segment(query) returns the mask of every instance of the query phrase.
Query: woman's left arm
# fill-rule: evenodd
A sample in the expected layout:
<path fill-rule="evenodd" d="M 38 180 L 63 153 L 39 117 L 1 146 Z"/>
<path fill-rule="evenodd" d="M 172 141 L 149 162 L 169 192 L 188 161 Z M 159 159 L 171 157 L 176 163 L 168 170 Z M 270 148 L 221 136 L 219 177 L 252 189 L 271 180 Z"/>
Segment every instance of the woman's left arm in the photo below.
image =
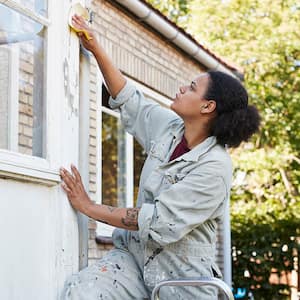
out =
<path fill-rule="evenodd" d="M 73 208 L 90 217 L 100 222 L 104 223 L 121 228 L 129 230 L 138 230 L 138 218 L 139 208 L 120 208 L 104 205 L 95 204 L 89 197 L 86 192 L 83 185 L 80 175 L 76 167 L 71 165 L 72 174 L 62 167 L 60 170 L 60 174 L 63 181 L 62 187 L 66 193 L 71 204 Z"/>

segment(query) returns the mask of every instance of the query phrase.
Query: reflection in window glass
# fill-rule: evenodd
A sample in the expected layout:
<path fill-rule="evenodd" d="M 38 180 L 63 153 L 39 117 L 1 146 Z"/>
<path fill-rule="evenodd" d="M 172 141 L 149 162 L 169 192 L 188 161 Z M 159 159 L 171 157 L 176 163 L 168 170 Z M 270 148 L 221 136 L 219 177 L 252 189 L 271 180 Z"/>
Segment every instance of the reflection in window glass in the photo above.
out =
<path fill-rule="evenodd" d="M 44 29 L 43 25 L 37 23 L 5 6 L 0 4 L 0 99 L 1 126 L 3 123 L 7 129 L 9 122 L 9 118 L 19 118 L 18 131 L 18 150 L 20 153 L 42 157 L 46 156 L 43 148 L 44 130 L 44 120 L 45 116 L 44 111 Z M 7 134 L 11 131 L 7 130 L 5 134 L 0 136 L 0 147 L 7 149 L 8 147 L 7 139 L 13 138 Z M 17 103 L 19 112 L 18 116 L 10 114 L 8 103 Z M 17 74 L 18 76 L 12 78 L 11 74 Z"/>
<path fill-rule="evenodd" d="M 145 151 L 139 143 L 134 139 L 134 206 L 136 206 L 137 199 L 138 195 L 139 184 L 140 176 L 144 162 L 147 156 L 146 152 Z"/>
<path fill-rule="evenodd" d="M 19 3 L 26 7 L 27 8 L 41 15 L 46 17 L 47 15 L 47 0 L 19 0 Z"/>
<path fill-rule="evenodd" d="M 7 134 L 9 129 L 8 124 L 9 118 L 8 120 L 9 100 L 9 89 L 8 85 L 9 79 L 9 66 L 7 62 L 9 61 L 9 51 L 6 49 L 1 49 L 0 47 L 0 148 L 3 149 L 8 149 L 8 134 Z"/>
<path fill-rule="evenodd" d="M 102 204 L 113 206 L 126 207 L 126 159 L 125 136 L 125 132 L 122 127 L 119 119 L 108 114 L 102 112 Z"/>

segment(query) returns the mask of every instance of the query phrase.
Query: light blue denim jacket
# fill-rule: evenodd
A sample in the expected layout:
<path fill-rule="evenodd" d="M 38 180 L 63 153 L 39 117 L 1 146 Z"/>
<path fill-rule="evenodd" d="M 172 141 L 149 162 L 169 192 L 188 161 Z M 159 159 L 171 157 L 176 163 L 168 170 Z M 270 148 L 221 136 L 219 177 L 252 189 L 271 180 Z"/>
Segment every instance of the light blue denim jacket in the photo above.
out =
<path fill-rule="evenodd" d="M 134 136 L 143 147 L 148 155 L 141 174 L 137 204 L 140 209 L 138 220 L 139 230 L 135 232 L 120 229 L 116 229 L 113 235 L 114 246 L 128 250 L 133 254 L 143 274 L 146 285 L 150 288 L 163 279 L 182 277 L 222 275 L 214 262 L 216 242 L 217 220 L 223 218 L 225 202 L 229 199 L 232 175 L 232 165 L 230 157 L 224 148 L 216 143 L 216 138 L 211 136 L 187 153 L 169 162 L 169 158 L 184 134 L 184 124 L 182 119 L 172 111 L 148 99 L 132 84 L 127 82 L 115 99 L 110 98 L 109 103 L 112 109 L 120 110 L 122 123 L 127 131 Z"/>

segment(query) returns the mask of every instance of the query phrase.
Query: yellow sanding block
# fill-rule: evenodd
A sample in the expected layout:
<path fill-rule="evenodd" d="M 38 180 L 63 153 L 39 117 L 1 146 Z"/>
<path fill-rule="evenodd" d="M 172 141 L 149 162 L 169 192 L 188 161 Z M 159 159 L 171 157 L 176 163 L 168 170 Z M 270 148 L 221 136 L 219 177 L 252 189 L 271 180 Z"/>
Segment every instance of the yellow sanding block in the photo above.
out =
<path fill-rule="evenodd" d="M 85 36 L 87 40 L 91 40 L 92 39 L 86 31 L 81 29 L 76 28 L 72 23 L 72 18 L 75 14 L 81 16 L 87 21 L 89 20 L 89 13 L 87 9 L 83 7 L 80 3 L 76 3 L 71 6 L 69 13 L 69 18 L 68 22 L 70 27 L 76 32 L 82 32 Z"/>

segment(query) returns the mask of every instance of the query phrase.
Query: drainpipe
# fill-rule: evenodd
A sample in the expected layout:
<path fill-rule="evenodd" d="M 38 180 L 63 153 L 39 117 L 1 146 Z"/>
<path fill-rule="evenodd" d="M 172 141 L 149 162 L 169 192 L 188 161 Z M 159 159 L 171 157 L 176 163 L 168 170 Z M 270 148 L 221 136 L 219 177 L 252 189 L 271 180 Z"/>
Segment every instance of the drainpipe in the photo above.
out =
<path fill-rule="evenodd" d="M 223 247 L 224 255 L 224 270 L 223 272 L 224 280 L 227 284 L 227 285 L 231 287 L 232 285 L 232 270 L 231 249 L 231 239 L 230 218 L 230 199 L 227 199 L 224 213 L 223 228 Z"/>
<path fill-rule="evenodd" d="M 118 3 L 138 17 L 142 21 L 146 23 L 156 30 L 161 34 L 168 40 L 177 46 L 196 60 L 206 67 L 211 70 L 216 70 L 224 72 L 230 75 L 240 79 L 244 76 L 238 72 L 231 71 L 220 63 L 220 62 L 205 51 L 196 43 L 183 34 L 179 29 L 173 26 L 153 10 L 152 11 L 149 7 L 138 0 L 116 0 L 112 1 Z"/>

